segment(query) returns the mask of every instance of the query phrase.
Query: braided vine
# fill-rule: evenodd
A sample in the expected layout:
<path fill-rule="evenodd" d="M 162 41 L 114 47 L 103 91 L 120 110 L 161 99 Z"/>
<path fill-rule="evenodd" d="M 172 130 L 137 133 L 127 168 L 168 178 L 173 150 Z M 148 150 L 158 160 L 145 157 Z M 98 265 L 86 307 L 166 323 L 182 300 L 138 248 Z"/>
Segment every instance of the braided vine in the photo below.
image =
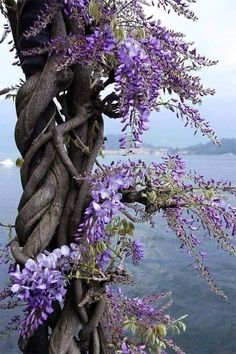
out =
<path fill-rule="evenodd" d="M 3 37 L 12 32 L 15 50 L 26 79 L 17 91 L 16 100 L 17 121 L 15 131 L 15 141 L 23 159 L 20 172 L 23 189 L 15 224 L 16 236 L 10 245 L 15 262 L 10 268 L 11 286 L 1 293 L 1 301 L 14 294 L 19 298 L 12 306 L 23 300 L 26 304 L 20 330 L 19 347 L 26 354 L 108 354 L 112 353 L 129 354 L 165 353 L 166 347 L 179 354 L 184 354 L 167 335 L 169 329 L 185 329 L 184 323 L 165 314 L 170 302 L 154 307 L 149 304 L 169 297 L 170 293 L 156 294 L 142 298 L 127 298 L 120 289 L 113 290 L 111 284 L 135 284 L 123 262 L 130 256 L 134 265 L 138 265 L 144 257 L 144 249 L 141 242 L 133 238 L 136 222 L 149 222 L 153 225 L 152 216 L 159 211 L 180 240 L 180 245 L 192 258 L 194 266 L 208 282 L 211 289 L 225 299 L 225 295 L 216 285 L 206 264 L 207 252 L 202 248 L 201 227 L 218 242 L 219 246 L 231 254 L 236 254 L 236 248 L 230 237 L 236 233 L 236 209 L 222 202 L 222 196 L 236 196 L 236 191 L 230 182 L 207 180 L 195 173 L 186 173 L 184 163 L 178 155 L 163 157 L 162 163 L 147 164 L 140 160 L 102 165 L 96 160 L 104 141 L 104 115 L 110 118 L 122 118 L 124 135 L 120 139 L 120 147 L 137 147 L 142 141 L 142 133 L 148 129 L 150 112 L 163 107 L 175 112 L 177 116 L 215 142 L 218 138 L 195 106 L 206 94 L 214 94 L 214 90 L 204 88 L 199 78 L 191 71 L 217 63 L 199 55 L 190 43 L 184 42 L 182 34 L 167 29 L 159 23 L 146 16 L 144 6 L 150 5 L 169 9 L 196 21 L 196 17 L 189 7 L 192 0 L 141 1 L 35 0 L 28 1 L 0 0 L 0 10 L 10 23 Z M 12 90 L 8 88 L 0 92 L 5 94 Z"/>
<path fill-rule="evenodd" d="M 34 258 L 46 249 L 50 249 L 70 243 L 85 207 L 90 185 L 85 181 L 78 182 L 77 177 L 91 171 L 98 153 L 103 143 L 103 121 L 101 113 L 95 110 L 91 101 L 90 74 L 86 69 L 78 64 L 72 69 L 65 69 L 58 72 L 56 63 L 58 58 L 54 55 L 48 58 L 44 66 L 38 71 L 29 76 L 17 93 L 16 102 L 17 122 L 15 132 L 15 141 L 24 161 L 21 167 L 21 178 L 23 190 L 18 209 L 18 213 L 15 224 L 17 237 L 11 244 L 11 251 L 17 263 L 24 265 L 28 258 Z M 44 344 L 46 352 L 55 353 L 79 353 L 93 347 L 92 353 L 100 353 L 100 336 L 97 329 L 104 306 L 104 300 L 99 300 L 88 313 L 83 307 L 78 310 L 78 305 L 84 296 L 81 281 L 76 281 L 70 286 L 63 310 L 56 303 L 57 315 L 53 314 L 46 326 L 51 328 L 52 332 L 49 345 Z M 38 345 L 37 337 L 48 341 L 44 323 L 31 338 L 25 341 L 21 338 L 20 347 L 26 353 L 35 352 L 35 344 Z M 60 10 L 54 17 L 52 27 L 52 36 L 62 36 L 66 34 L 66 26 Z M 52 100 L 57 97 L 62 106 L 63 120 L 57 107 Z M 85 145 L 90 153 L 85 153 L 81 147 L 75 144 L 76 139 Z M 78 340 L 75 339 L 75 334 L 80 324 L 82 328 Z M 69 141 L 66 147 L 64 143 L 65 135 Z M 15 46 L 19 49 L 19 43 L 15 40 Z M 13 9 L 7 6 L 8 11 Z M 11 23 L 14 29 L 16 24 Z"/>

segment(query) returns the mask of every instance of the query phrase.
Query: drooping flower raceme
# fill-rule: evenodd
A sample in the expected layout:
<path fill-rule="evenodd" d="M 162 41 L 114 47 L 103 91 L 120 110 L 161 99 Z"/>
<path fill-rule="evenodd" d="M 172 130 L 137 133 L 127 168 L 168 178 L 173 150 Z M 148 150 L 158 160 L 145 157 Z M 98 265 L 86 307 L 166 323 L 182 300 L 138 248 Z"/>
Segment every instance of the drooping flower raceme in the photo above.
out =
<path fill-rule="evenodd" d="M 20 265 L 16 265 L 16 269 L 10 273 L 12 284 L 11 291 L 17 294 L 17 297 L 22 301 L 27 303 L 24 311 L 25 316 L 21 323 L 21 335 L 24 337 L 28 337 L 37 329 L 39 325 L 43 323 L 53 311 L 53 302 L 57 301 L 61 302 L 64 298 L 66 291 L 66 279 L 65 275 L 70 271 L 72 262 L 80 259 L 80 253 L 76 244 L 71 244 L 71 247 L 66 246 L 56 249 L 51 253 L 46 251 L 36 257 L 36 260 L 30 259 L 26 262 L 24 268 L 20 269 Z"/>
<path fill-rule="evenodd" d="M 81 238 L 86 238 L 88 243 L 94 245 L 102 241 L 103 242 L 110 246 L 111 240 L 111 236 L 106 229 L 107 225 L 111 223 L 114 217 L 120 212 L 126 209 L 122 201 L 122 195 L 121 191 L 125 190 L 135 185 L 145 177 L 145 163 L 140 161 L 138 164 L 132 162 L 125 164 L 118 162 L 117 165 L 111 166 L 104 170 L 100 177 L 95 173 L 96 179 L 91 178 L 91 184 L 92 190 L 91 194 L 92 200 L 89 205 L 85 210 L 83 222 L 79 225 L 76 236 L 77 243 L 80 243 Z M 127 242 L 127 247 L 125 251 L 126 255 L 132 255 L 133 263 L 138 264 L 143 258 L 144 254 L 143 245 L 138 241 Z M 104 265 L 109 261 L 111 253 L 107 250 L 101 252 L 97 259 L 98 266 Z"/>
<path fill-rule="evenodd" d="M 149 127 L 149 116 L 152 111 L 158 111 L 163 107 L 172 111 L 187 124 L 189 124 L 214 141 L 218 141 L 213 131 L 194 105 L 201 103 L 202 96 L 214 94 L 214 90 L 204 88 L 199 77 L 191 73 L 205 66 L 214 65 L 217 61 L 211 61 L 198 54 L 192 44 L 184 41 L 182 34 L 169 30 L 160 23 L 147 17 L 144 10 L 144 4 L 149 4 L 140 0 L 132 1 L 124 6 L 121 1 L 109 2 L 104 1 L 70 0 L 65 0 L 62 5 L 69 18 L 74 16 L 77 20 L 80 31 L 75 33 L 70 33 L 64 37 L 54 38 L 42 48 L 38 48 L 27 51 L 23 55 L 31 55 L 44 52 L 58 53 L 58 71 L 76 63 L 91 66 L 91 78 L 96 82 L 103 81 L 109 77 L 109 83 L 114 85 L 119 114 L 122 120 L 124 135 L 121 141 L 121 148 L 129 145 L 138 146 L 142 139 L 142 135 Z M 188 8 L 187 2 L 165 1 L 159 0 L 154 4 L 166 7 L 170 6 L 178 13 L 190 18 L 195 18 L 193 14 Z M 127 14 L 131 17 L 127 21 Z"/>
<path fill-rule="evenodd" d="M 137 240 L 135 240 L 131 242 L 131 246 L 132 258 L 134 264 L 139 264 L 142 260 L 144 257 L 144 250 L 143 246 L 141 242 Z"/>
<path fill-rule="evenodd" d="M 141 215 L 139 206 L 138 212 L 143 220 L 149 220 L 151 214 L 162 211 L 168 225 L 176 234 L 181 242 L 180 246 L 192 255 L 195 266 L 203 276 L 207 279 L 212 290 L 224 296 L 214 283 L 205 262 L 207 258 L 207 251 L 204 247 L 202 240 L 202 225 L 208 233 L 216 238 L 219 245 L 225 250 L 232 254 L 236 254 L 236 248 L 231 240 L 231 235 L 235 235 L 236 223 L 236 210 L 221 200 L 221 192 L 231 192 L 235 194 L 235 190 L 231 190 L 230 184 L 225 182 L 206 181 L 195 174 L 186 174 L 185 165 L 179 155 L 163 157 L 163 162 L 158 164 L 152 162 L 148 167 L 143 161 L 112 164 L 110 167 L 103 166 L 103 171 L 95 171 L 95 174 L 90 176 L 92 191 L 91 195 L 92 199 L 85 212 L 84 221 L 78 226 L 77 238 L 78 242 L 85 237 L 89 245 L 95 245 L 102 241 L 106 248 L 97 253 L 97 265 L 102 268 L 107 265 L 117 252 L 113 253 L 112 248 L 112 239 L 113 235 L 109 230 L 108 225 L 112 223 L 117 214 L 126 210 L 124 190 L 138 197 L 132 201 L 142 202 L 146 206 Z M 134 264 L 138 265 L 144 256 L 144 250 L 141 241 L 122 238 L 122 247 L 116 250 L 121 258 L 131 256 Z"/>
<path fill-rule="evenodd" d="M 112 233 L 109 228 L 117 214 L 126 211 L 126 207 L 124 190 L 132 195 L 131 201 L 127 199 L 128 203 L 135 203 L 134 196 L 138 196 L 137 202 L 149 206 L 147 210 L 143 209 L 143 217 L 140 208 L 136 210 L 141 218 L 150 217 L 150 213 L 164 210 L 164 215 L 170 228 L 175 232 L 181 243 L 180 247 L 185 249 L 192 255 L 195 266 L 203 277 L 207 279 L 212 290 L 224 297 L 223 293 L 215 284 L 208 268 L 205 264 L 207 252 L 204 248 L 199 231 L 202 224 L 209 234 L 214 236 L 223 249 L 235 255 L 236 249 L 230 239 L 231 235 L 235 235 L 236 221 L 236 210 L 225 203 L 221 202 L 221 192 L 236 193 L 231 187 L 230 183 L 204 179 L 196 174 L 186 174 L 184 163 L 179 156 L 166 156 L 160 164 L 152 163 L 148 166 L 142 161 L 112 164 L 104 167 L 101 171 L 96 171 L 89 176 L 92 189 L 91 200 L 85 211 L 83 222 L 79 225 L 76 240 L 77 244 L 71 244 L 70 247 L 64 246 L 50 253 L 46 251 L 34 260 L 28 260 L 22 270 L 17 266 L 15 270 L 11 272 L 12 286 L 12 292 L 17 294 L 19 299 L 26 302 L 25 317 L 22 323 L 21 334 L 26 337 L 32 333 L 50 314 L 53 310 L 53 302 L 63 300 L 66 290 L 66 276 L 74 265 L 82 275 L 80 267 L 83 263 L 84 245 L 82 241 L 86 239 L 86 244 L 96 247 L 101 241 L 106 247 L 95 253 L 97 267 L 101 269 L 106 273 L 106 267 L 113 262 L 117 254 L 112 251 Z M 139 241 L 126 236 L 122 230 L 123 248 L 118 248 L 119 260 L 131 255 L 134 265 L 140 263 L 144 255 L 143 246 Z M 126 299 L 126 310 L 137 309 L 132 314 L 144 322 L 144 311 L 153 311 L 139 299 L 130 301 Z M 120 340 L 118 348 L 126 347 L 131 351 L 132 345 Z M 140 350 L 144 350 L 141 343 L 136 345 Z M 89 273 L 84 276 L 92 278 L 94 273 Z M 81 265 L 77 262 L 82 259 Z M 151 312 L 147 315 L 152 318 Z"/>
<path fill-rule="evenodd" d="M 128 37 L 118 46 L 117 57 L 118 65 L 115 72 L 115 85 L 118 96 L 120 96 L 120 109 L 124 126 L 122 130 L 125 131 L 129 126 L 131 129 L 131 133 L 130 140 L 138 143 L 142 142 L 141 137 L 142 133 L 149 128 L 149 118 L 150 112 L 159 94 L 160 84 L 160 77 L 161 73 L 156 64 L 154 67 L 148 54 L 144 49 L 141 42 L 130 37 Z M 121 142 L 121 147 L 125 147 L 125 137 Z M 157 43 L 153 43 L 154 46 Z"/>
<path fill-rule="evenodd" d="M 153 303 L 162 302 L 170 297 L 171 293 L 162 293 L 148 297 L 142 298 L 132 298 L 125 296 L 120 288 L 115 290 L 108 286 L 106 290 L 107 302 L 108 304 L 106 313 L 104 314 L 105 320 L 106 335 L 109 342 L 114 343 L 116 350 L 113 352 L 120 353 L 131 353 L 146 354 L 153 351 L 158 348 L 161 349 L 161 333 L 157 331 L 154 331 L 155 325 L 160 324 L 165 329 L 170 325 L 171 321 L 170 317 L 164 314 L 164 308 L 166 309 L 170 304 L 166 303 L 158 307 L 153 305 Z M 156 349 L 155 347 L 154 341 L 149 341 L 148 333 L 153 332 L 153 336 L 152 339 L 156 337 Z"/>
<path fill-rule="evenodd" d="M 187 175 L 183 161 L 177 156 L 167 156 L 160 165 L 153 163 L 147 166 L 143 161 L 123 163 L 106 167 L 89 176 L 91 184 L 91 198 L 86 208 L 84 217 L 78 228 L 75 244 L 38 255 L 35 260 L 29 259 L 22 270 L 18 265 L 11 273 L 12 292 L 17 294 L 18 298 L 27 303 L 21 333 L 24 337 L 28 336 L 53 312 L 53 302 L 63 300 L 66 290 L 66 276 L 73 269 L 81 279 L 96 281 L 98 276 L 113 280 L 119 271 L 124 271 L 123 263 L 125 258 L 131 256 L 134 264 L 140 263 L 144 256 L 143 245 L 137 240 L 132 238 L 127 219 L 142 221 L 150 220 L 151 216 L 157 212 L 162 212 L 169 226 L 176 234 L 180 241 L 180 247 L 192 255 L 195 267 L 209 282 L 211 289 L 223 296 L 225 295 L 215 286 L 205 262 L 207 255 L 199 230 L 202 225 L 206 236 L 215 237 L 220 247 L 232 254 L 236 254 L 236 249 L 231 239 L 236 233 L 236 210 L 222 201 L 221 191 L 226 193 L 231 190 L 229 185 L 212 181 L 205 181 L 199 176 Z M 175 112 L 178 117 L 215 141 L 214 133 L 194 105 L 201 103 L 202 96 L 214 94 L 214 90 L 204 88 L 199 77 L 192 73 L 201 68 L 215 63 L 199 55 L 191 43 L 185 41 L 182 34 L 167 29 L 158 21 L 154 21 L 145 15 L 144 6 L 150 3 L 167 8 L 172 8 L 179 14 L 195 19 L 194 15 L 189 9 L 189 5 L 193 0 L 120 1 L 52 0 L 45 7 L 46 12 L 40 15 L 35 26 L 29 29 L 26 38 L 35 35 L 50 22 L 59 9 L 62 6 L 68 21 L 76 19 L 77 28 L 63 37 L 54 38 L 42 48 L 27 51 L 28 55 L 47 52 L 51 54 L 56 53 L 58 71 L 78 63 L 90 68 L 91 76 L 91 97 L 98 114 L 105 113 L 104 104 L 106 97 L 102 101 L 100 93 L 110 83 L 115 89 L 115 114 L 120 116 L 126 136 L 121 138 L 121 146 L 126 147 L 127 137 L 130 145 L 139 145 L 143 132 L 149 128 L 149 116 L 153 110 L 159 111 L 162 106 Z M 112 316 L 106 315 L 110 343 L 115 346 L 116 352 L 125 354 L 153 352 L 152 345 L 161 353 L 160 340 L 176 352 L 181 353 L 170 340 L 165 339 L 165 330 L 170 320 L 163 312 L 161 307 L 157 310 L 151 306 L 149 300 L 137 298 L 133 299 L 107 291 L 106 295 Z M 149 338 L 130 341 L 126 336 L 127 332 L 140 333 L 140 328 L 142 333 L 152 333 Z M 93 252 L 87 254 L 92 266 L 78 262 L 91 247 Z M 119 213 L 124 213 L 126 223 L 122 220 L 117 228 L 114 221 Z M 113 249 L 112 238 L 118 235 L 115 249 Z M 0 296 L 5 299 L 9 292 L 9 288 Z M 127 203 L 131 208 L 131 217 L 127 210 Z"/>

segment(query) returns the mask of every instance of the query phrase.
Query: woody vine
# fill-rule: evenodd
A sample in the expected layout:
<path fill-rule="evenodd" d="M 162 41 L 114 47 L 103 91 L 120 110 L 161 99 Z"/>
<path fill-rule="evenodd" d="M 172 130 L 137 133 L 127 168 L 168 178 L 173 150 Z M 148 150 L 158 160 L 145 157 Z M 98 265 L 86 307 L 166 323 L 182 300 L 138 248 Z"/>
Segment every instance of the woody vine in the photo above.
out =
<path fill-rule="evenodd" d="M 126 260 L 130 258 L 136 267 L 145 256 L 143 246 L 135 232 L 135 222 L 152 222 L 153 215 L 160 213 L 179 239 L 181 245 L 192 257 L 194 266 L 207 281 L 212 291 L 226 299 L 225 294 L 214 282 L 207 264 L 207 255 L 201 235 L 202 226 L 213 237 L 222 249 L 235 256 L 236 250 L 232 237 L 236 232 L 236 210 L 225 201 L 236 194 L 236 189 L 229 182 L 208 180 L 198 174 L 186 171 L 184 163 L 179 156 L 165 156 L 160 164 L 142 162 L 119 162 L 104 166 L 97 159 L 104 142 L 103 126 L 106 119 L 121 119 L 123 135 L 120 141 L 121 148 L 131 149 L 142 144 L 142 133 L 149 128 L 149 116 L 152 111 L 171 110 L 186 124 L 218 143 L 215 133 L 201 115 L 197 107 L 203 96 L 214 94 L 214 90 L 204 88 L 195 70 L 217 63 L 198 54 L 192 43 L 186 43 L 183 34 L 165 28 L 160 22 L 146 16 L 146 6 L 152 6 L 157 13 L 160 6 L 193 20 L 197 19 L 191 8 L 191 0 L 162 0 L 150 1 L 92 0 L 28 1 L 1 0 L 0 9 L 6 20 L 2 41 L 12 33 L 17 60 L 25 75 L 25 79 L 16 90 L 15 98 L 17 118 L 15 140 L 23 160 L 20 171 L 23 189 L 15 225 L 15 237 L 9 245 L 14 261 L 10 266 L 10 283 L 1 293 L 2 308 L 14 308 L 23 302 L 24 312 L 21 318 L 14 318 L 8 328 L 19 322 L 20 328 L 19 348 L 25 353 L 75 354 L 138 353 L 165 353 L 169 351 L 184 353 L 170 338 L 169 329 L 184 329 L 183 321 L 170 318 L 167 313 L 169 293 L 151 294 L 144 298 L 129 298 L 116 286 L 122 284 L 134 285 L 134 281 L 126 266 Z M 0 94 L 10 94 L 14 88 L 6 88 Z"/>

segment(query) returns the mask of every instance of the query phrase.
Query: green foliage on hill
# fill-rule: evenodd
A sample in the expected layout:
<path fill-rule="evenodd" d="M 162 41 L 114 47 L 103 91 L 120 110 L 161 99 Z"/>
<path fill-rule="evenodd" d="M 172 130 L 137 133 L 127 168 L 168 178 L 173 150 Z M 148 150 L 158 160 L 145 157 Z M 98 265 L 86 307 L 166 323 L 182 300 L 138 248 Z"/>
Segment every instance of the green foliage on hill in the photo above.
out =
<path fill-rule="evenodd" d="M 228 139 L 224 138 L 226 139 L 221 139 L 221 145 L 215 145 L 210 142 L 209 142 L 205 144 L 199 144 L 191 146 L 183 150 L 187 150 L 189 154 L 202 155 L 215 155 L 228 154 L 232 154 L 236 155 L 236 139 L 232 138 L 233 139 Z"/>
<path fill-rule="evenodd" d="M 147 149 L 153 151 L 158 150 L 162 148 L 166 148 L 171 154 L 180 153 L 195 155 L 213 155 L 232 154 L 236 155 L 236 138 L 223 138 L 220 145 L 216 145 L 210 142 L 203 144 L 198 144 L 194 145 L 184 148 L 176 148 L 156 146 L 146 143 L 142 143 L 142 148 Z M 120 136 L 114 134 L 106 136 L 106 140 L 104 145 L 106 150 L 119 150 L 119 140 Z"/>

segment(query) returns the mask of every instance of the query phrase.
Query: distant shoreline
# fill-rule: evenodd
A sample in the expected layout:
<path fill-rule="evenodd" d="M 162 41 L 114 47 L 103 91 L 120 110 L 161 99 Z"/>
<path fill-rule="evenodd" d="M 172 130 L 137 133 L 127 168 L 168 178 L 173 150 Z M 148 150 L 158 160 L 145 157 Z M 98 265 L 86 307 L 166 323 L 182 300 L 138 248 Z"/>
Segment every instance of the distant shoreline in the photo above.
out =
<path fill-rule="evenodd" d="M 105 142 L 104 147 L 104 152 L 108 155 L 121 155 L 131 151 L 135 154 L 144 155 L 163 155 L 167 153 L 172 155 L 176 154 L 185 155 L 206 155 L 204 156 L 213 155 L 229 155 L 236 156 L 236 138 L 230 138 L 232 139 L 225 138 L 220 140 L 220 145 L 217 145 L 210 142 L 203 144 L 198 144 L 186 147 L 180 148 L 181 147 L 174 148 L 167 146 L 155 146 L 148 144 L 144 142 L 139 148 L 131 149 L 132 150 L 124 149 L 120 150 L 119 145 L 119 135 L 108 135 Z"/>
<path fill-rule="evenodd" d="M 135 155 L 152 155 L 161 156 L 167 154 L 174 154 L 190 156 L 236 156 L 236 154 L 231 152 L 221 153 L 195 153 L 190 151 L 182 150 L 173 150 L 163 149 L 162 151 L 158 150 L 152 151 L 154 150 L 149 150 L 140 148 L 138 149 L 133 149 L 132 152 Z M 126 155 L 129 151 L 124 149 L 120 150 L 107 150 L 105 149 L 101 152 L 105 155 L 115 155 L 122 156 Z"/>

